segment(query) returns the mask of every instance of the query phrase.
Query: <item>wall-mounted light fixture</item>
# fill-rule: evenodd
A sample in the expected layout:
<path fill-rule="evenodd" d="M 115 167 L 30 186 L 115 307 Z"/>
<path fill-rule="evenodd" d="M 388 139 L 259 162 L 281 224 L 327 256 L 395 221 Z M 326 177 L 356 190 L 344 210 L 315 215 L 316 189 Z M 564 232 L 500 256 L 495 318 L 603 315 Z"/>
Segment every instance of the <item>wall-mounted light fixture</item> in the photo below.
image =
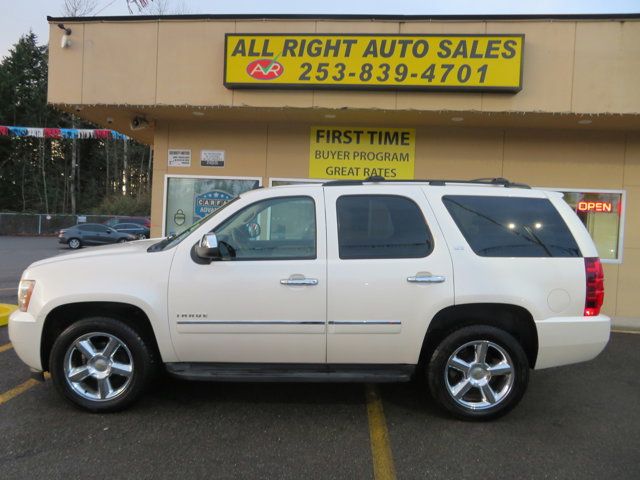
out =
<path fill-rule="evenodd" d="M 147 128 L 149 125 L 149 121 L 145 118 L 141 116 L 135 116 L 130 122 L 130 126 L 131 130 L 139 130 Z"/>
<path fill-rule="evenodd" d="M 61 48 L 68 48 L 71 44 L 70 36 L 72 32 L 73 31 L 69 28 L 64 26 L 64 24 L 60 23 L 57 26 L 65 32 L 61 39 Z"/>

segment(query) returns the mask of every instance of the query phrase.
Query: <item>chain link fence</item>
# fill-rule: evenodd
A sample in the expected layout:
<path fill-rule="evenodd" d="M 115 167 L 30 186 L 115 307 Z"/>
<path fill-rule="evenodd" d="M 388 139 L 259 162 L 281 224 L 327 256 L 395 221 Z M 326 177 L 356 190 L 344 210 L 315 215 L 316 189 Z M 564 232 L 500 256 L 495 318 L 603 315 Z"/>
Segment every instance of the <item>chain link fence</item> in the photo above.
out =
<path fill-rule="evenodd" d="M 30 236 L 41 235 L 45 236 L 50 235 L 55 235 L 62 229 L 70 227 L 80 223 L 114 223 L 118 218 L 122 218 L 122 222 L 127 222 L 130 217 L 120 217 L 112 215 L 77 215 L 55 214 L 36 214 L 14 213 L 0 213 L 0 235 L 26 235 Z"/>

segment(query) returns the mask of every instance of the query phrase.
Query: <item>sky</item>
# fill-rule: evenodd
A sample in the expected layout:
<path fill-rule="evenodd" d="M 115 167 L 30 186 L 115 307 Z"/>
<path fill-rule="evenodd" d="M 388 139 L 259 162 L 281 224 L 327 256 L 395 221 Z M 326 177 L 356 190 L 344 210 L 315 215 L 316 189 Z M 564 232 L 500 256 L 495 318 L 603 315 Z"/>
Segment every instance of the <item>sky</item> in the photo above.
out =
<path fill-rule="evenodd" d="M 389 14 L 400 15 L 493 14 L 632 13 L 640 13 L 640 0 L 456 0 L 395 0 L 391 1 L 353 0 L 318 0 L 313 2 L 296 0 L 236 0 L 232 2 L 216 0 L 154 0 L 168 4 L 169 12 L 196 14 L 231 14 L 235 13 L 254 14 L 266 13 L 293 14 Z M 48 27 L 46 16 L 63 16 L 64 0 L 0 0 L 0 5 L 4 6 L 0 20 L 0 57 L 4 57 L 21 35 L 33 29 L 42 44 L 48 41 Z M 129 15 L 126 0 L 96 0 L 98 7 L 97 15 Z"/>

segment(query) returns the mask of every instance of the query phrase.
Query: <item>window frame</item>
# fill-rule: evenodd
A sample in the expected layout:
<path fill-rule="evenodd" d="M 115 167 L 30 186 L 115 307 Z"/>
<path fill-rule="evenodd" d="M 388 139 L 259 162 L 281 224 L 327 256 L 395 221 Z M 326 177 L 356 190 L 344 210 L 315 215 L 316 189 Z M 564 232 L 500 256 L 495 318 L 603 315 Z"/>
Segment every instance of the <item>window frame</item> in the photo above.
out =
<path fill-rule="evenodd" d="M 427 258 L 432 255 L 435 249 L 435 238 L 422 209 L 418 203 L 412 198 L 405 195 L 376 193 L 356 193 L 354 194 L 342 194 L 335 198 L 336 220 L 336 229 L 337 247 L 338 259 L 342 261 L 359 260 L 365 260 L 369 261 L 374 260 L 399 260 L 422 259 Z M 426 255 L 418 257 L 414 256 L 388 257 L 375 257 L 353 258 L 343 258 L 340 251 L 340 233 L 338 207 L 339 200 L 345 197 L 383 197 L 400 198 L 411 202 L 417 209 L 424 222 L 426 229 L 426 231 L 430 239 L 430 248 L 426 254 Z"/>
<path fill-rule="evenodd" d="M 582 188 L 569 188 L 547 187 L 533 187 L 540 190 L 564 193 L 562 192 L 589 193 L 621 194 L 621 207 L 620 224 L 618 234 L 618 259 L 600 259 L 601 263 L 606 264 L 623 264 L 624 241 L 626 208 L 626 190 L 622 189 L 604 189 Z"/>
<path fill-rule="evenodd" d="M 241 258 L 234 258 L 224 259 L 223 261 L 237 262 L 258 261 L 269 261 L 314 260 L 318 260 L 318 208 L 314 197 L 307 195 L 285 195 L 263 198 L 255 201 L 243 207 L 232 214 L 227 218 L 210 230 L 209 233 L 214 233 L 215 230 L 224 226 L 246 210 L 260 203 L 284 199 L 307 199 L 312 202 L 315 227 L 315 235 L 313 240 L 314 250 L 313 256 L 295 257 L 263 257 Z"/>

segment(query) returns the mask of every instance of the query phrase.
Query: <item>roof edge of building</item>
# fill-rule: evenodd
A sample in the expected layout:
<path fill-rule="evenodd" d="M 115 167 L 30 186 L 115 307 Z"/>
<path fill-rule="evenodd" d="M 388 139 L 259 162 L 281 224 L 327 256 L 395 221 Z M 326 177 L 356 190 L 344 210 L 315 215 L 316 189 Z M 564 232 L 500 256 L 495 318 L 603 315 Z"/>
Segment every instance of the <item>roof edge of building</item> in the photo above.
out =
<path fill-rule="evenodd" d="M 605 14 L 525 14 L 507 15 L 503 14 L 481 15 L 382 15 L 360 14 L 212 14 L 162 15 L 95 16 L 85 17 L 59 17 L 47 16 L 48 22 L 113 22 L 136 21 L 177 20 L 368 20 L 373 21 L 377 20 L 388 21 L 469 21 L 500 20 L 640 20 L 640 13 L 607 13 Z"/>

